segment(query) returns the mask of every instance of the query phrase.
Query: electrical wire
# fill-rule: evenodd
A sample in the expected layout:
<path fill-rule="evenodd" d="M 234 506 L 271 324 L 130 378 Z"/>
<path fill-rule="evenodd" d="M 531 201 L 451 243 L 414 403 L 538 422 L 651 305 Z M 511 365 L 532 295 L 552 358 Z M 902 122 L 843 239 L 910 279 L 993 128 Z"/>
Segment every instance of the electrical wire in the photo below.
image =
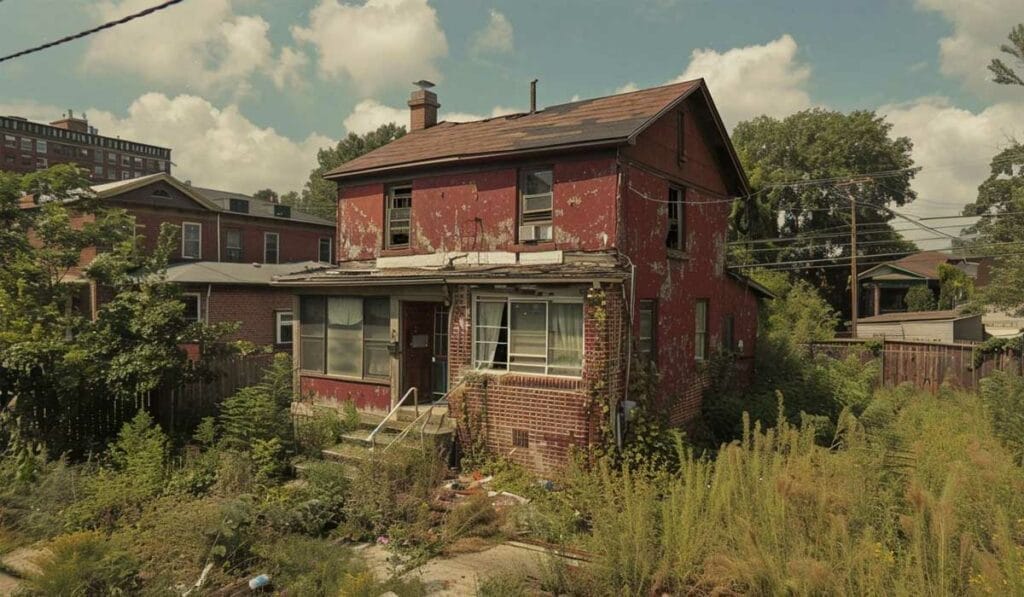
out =
<path fill-rule="evenodd" d="M 173 5 L 178 4 L 184 0 L 166 0 L 165 2 L 126 16 L 116 20 L 105 23 L 93 28 L 71 35 L 66 36 L 56 40 L 0 57 L 0 63 L 73 41 L 128 22 L 167 8 Z"/>
<path fill-rule="evenodd" d="M 731 268 L 753 268 L 762 267 L 767 269 L 771 269 L 775 266 L 782 265 L 790 265 L 811 264 L 829 262 L 834 262 L 840 260 L 847 260 L 847 266 L 854 256 L 840 256 L 824 258 L 784 261 L 773 262 L 757 264 L 747 264 L 727 266 Z M 1007 241 L 1001 242 L 972 244 L 970 248 L 975 249 L 982 247 L 990 247 L 1010 245 L 1020 245 L 1024 246 L 1024 241 Z M 862 256 L 858 254 L 857 259 L 866 258 L 871 258 L 905 256 L 909 253 L 906 251 L 870 254 Z M 950 246 L 935 250 L 942 251 L 954 251 L 965 247 Z"/>

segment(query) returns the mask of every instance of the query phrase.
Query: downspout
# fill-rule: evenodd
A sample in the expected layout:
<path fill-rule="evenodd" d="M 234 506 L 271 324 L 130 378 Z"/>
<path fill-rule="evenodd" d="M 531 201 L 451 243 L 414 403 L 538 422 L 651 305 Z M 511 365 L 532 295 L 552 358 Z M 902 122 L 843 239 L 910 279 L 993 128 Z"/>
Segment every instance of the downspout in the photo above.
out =
<path fill-rule="evenodd" d="M 221 216 L 218 211 L 216 218 L 217 225 L 216 226 L 217 257 L 217 261 L 220 262 L 221 260 Z"/>
<path fill-rule="evenodd" d="M 206 302 L 206 309 L 204 314 L 204 318 L 207 325 L 209 325 L 209 321 L 210 301 L 212 290 L 212 284 L 208 284 Z"/>
<path fill-rule="evenodd" d="M 626 363 L 622 402 L 623 404 L 628 400 L 631 369 L 632 341 L 633 322 L 635 311 L 635 290 L 636 284 L 635 265 L 629 257 L 629 256 L 623 253 L 630 266 L 630 286 L 629 295 L 627 303 L 629 316 L 627 322 L 626 345 Z M 621 450 L 623 443 L 623 430 L 617 426 L 614 426 L 617 446 Z M 617 418 L 617 412 L 612 415 Z M 625 294 L 625 288 L 623 288 L 623 294 Z"/>

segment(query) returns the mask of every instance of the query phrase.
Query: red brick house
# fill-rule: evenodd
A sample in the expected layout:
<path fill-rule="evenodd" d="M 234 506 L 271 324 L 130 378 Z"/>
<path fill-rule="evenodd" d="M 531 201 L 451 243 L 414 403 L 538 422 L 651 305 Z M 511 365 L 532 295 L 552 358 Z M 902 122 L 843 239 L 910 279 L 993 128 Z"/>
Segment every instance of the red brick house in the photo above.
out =
<path fill-rule="evenodd" d="M 291 347 L 292 296 L 290 290 L 269 285 L 274 276 L 327 267 L 332 260 L 335 229 L 332 222 L 294 210 L 286 206 L 240 194 L 195 187 L 163 172 L 133 179 L 92 186 L 93 193 L 109 207 L 125 209 L 134 219 L 141 249 L 151 252 L 156 246 L 162 224 L 171 224 L 179 228 L 179 238 L 168 269 L 168 279 L 182 285 L 187 317 L 212 323 L 240 322 L 240 329 L 228 339 L 243 340 L 287 350 Z M 78 308 L 94 314 L 105 298 L 105 290 L 83 277 L 81 296 L 76 300 Z M 81 255 L 80 268 L 94 260 L 99 249 L 91 246 Z M 22 204 L 29 209 L 35 201 L 27 197 Z"/>
<path fill-rule="evenodd" d="M 407 136 L 328 172 L 339 188 L 337 268 L 280 278 L 274 283 L 296 290 L 299 325 L 294 352 L 300 389 L 326 399 L 354 401 L 360 408 L 387 412 L 414 386 L 420 399 L 445 399 L 462 432 L 482 432 L 488 447 L 540 472 L 562 465 L 570 448 L 597 441 L 605 403 L 613 414 L 628 396 L 626 382 L 632 358 L 654 361 L 660 373 L 660 391 L 673 424 L 692 422 L 700 407 L 703 363 L 720 347 L 735 352 L 741 365 L 750 365 L 756 338 L 759 287 L 728 272 L 724 265 L 731 198 L 749 193 L 746 180 L 703 79 L 468 123 L 437 122 L 437 97 L 427 89 L 414 92 L 410 101 L 412 130 Z"/>

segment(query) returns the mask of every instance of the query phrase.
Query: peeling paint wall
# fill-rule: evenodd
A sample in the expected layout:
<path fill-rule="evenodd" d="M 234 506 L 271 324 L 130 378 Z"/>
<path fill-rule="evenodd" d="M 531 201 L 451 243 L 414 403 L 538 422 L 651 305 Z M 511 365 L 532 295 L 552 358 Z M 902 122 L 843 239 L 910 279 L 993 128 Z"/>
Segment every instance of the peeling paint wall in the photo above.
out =
<path fill-rule="evenodd" d="M 725 264 L 730 203 L 722 200 L 728 196 L 726 181 L 684 102 L 684 116 L 687 120 L 686 160 L 680 164 L 677 158 L 677 137 L 674 113 L 669 113 L 638 137 L 637 145 L 624 149 L 623 156 L 628 164 L 624 170 L 624 197 L 625 235 L 622 248 L 636 266 L 636 300 L 655 300 L 657 305 L 656 340 L 658 364 L 664 396 L 671 404 L 674 422 L 690 421 L 699 413 L 703 381 L 695 358 L 696 300 L 709 300 L 708 329 L 711 352 L 721 344 L 726 317 L 733 316 L 735 342 L 742 342 L 741 360 L 753 359 L 756 337 L 758 304 L 754 294 L 726 273 Z M 666 247 L 669 185 L 686 187 L 685 207 L 686 251 L 681 253 L 670 252 Z"/>
<path fill-rule="evenodd" d="M 338 227 L 338 256 L 341 261 L 367 259 L 390 254 L 424 254 L 455 251 L 526 251 L 538 249 L 599 250 L 615 247 L 615 203 L 617 179 L 616 161 L 612 155 L 582 157 L 570 156 L 548 162 L 554 171 L 553 208 L 554 238 L 552 243 L 517 244 L 518 169 L 512 165 L 489 170 L 416 177 L 411 180 L 413 192 L 410 248 L 397 250 L 384 250 L 385 185 L 379 184 L 342 187 L 339 192 Z M 546 165 L 533 163 L 530 167 Z"/>

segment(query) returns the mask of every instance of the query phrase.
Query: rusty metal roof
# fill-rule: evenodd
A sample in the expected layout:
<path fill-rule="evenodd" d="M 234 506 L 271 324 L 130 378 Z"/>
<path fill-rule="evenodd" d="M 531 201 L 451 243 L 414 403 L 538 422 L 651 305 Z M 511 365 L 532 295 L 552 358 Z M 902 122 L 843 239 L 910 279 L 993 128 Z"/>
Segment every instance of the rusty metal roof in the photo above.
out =
<path fill-rule="evenodd" d="M 648 124 L 704 83 L 699 79 L 627 93 L 572 102 L 548 107 L 534 113 L 523 113 L 464 123 L 442 122 L 430 128 L 414 131 L 380 148 L 343 164 L 327 173 L 325 178 L 341 178 L 387 169 L 451 162 L 466 159 L 518 153 L 537 150 L 621 143 L 643 130 Z"/>

